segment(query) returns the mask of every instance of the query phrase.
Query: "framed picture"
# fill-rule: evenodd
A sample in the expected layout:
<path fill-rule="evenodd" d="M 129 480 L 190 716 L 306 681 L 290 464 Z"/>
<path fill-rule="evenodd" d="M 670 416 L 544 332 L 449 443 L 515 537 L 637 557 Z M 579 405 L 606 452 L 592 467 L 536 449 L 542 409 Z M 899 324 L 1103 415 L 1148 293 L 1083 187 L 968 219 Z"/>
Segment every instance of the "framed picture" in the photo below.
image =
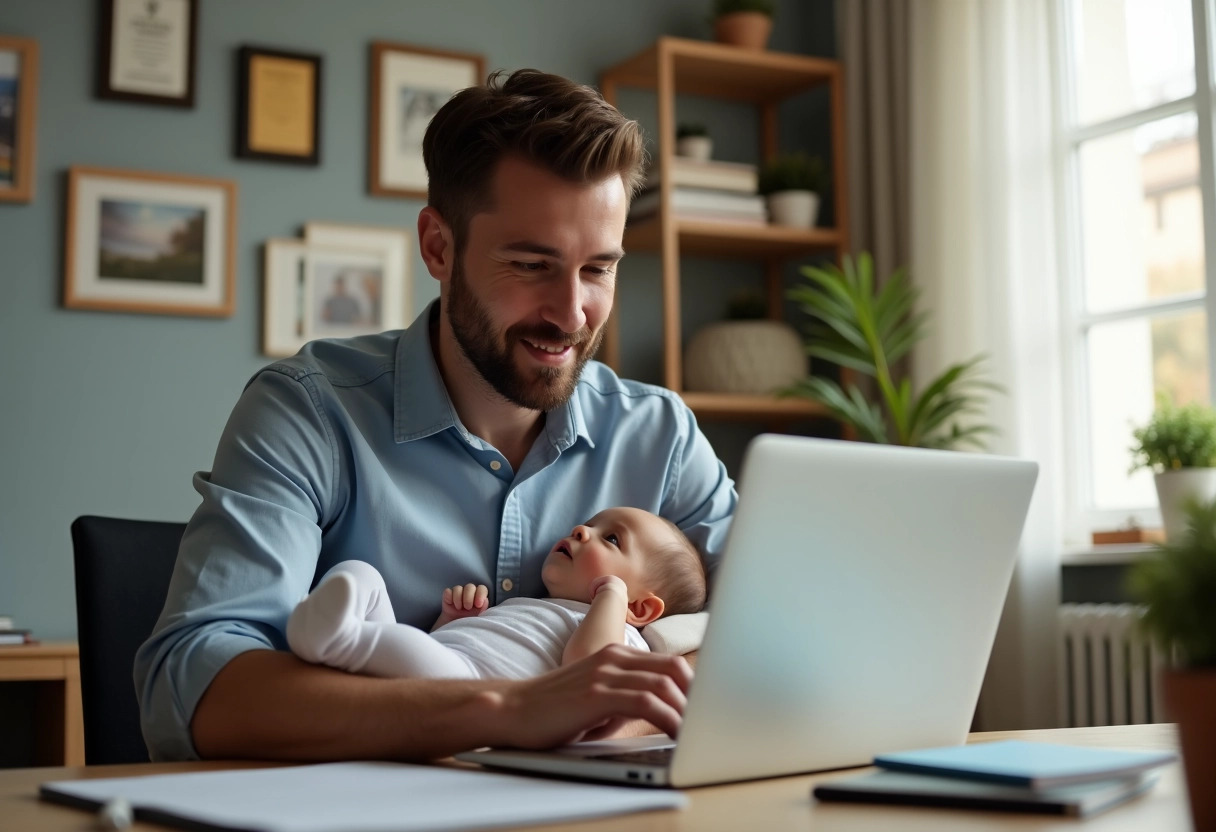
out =
<path fill-rule="evenodd" d="M 198 0 L 101 0 L 101 15 L 97 95 L 102 98 L 192 108 L 195 96 L 195 61 L 197 34 Z"/>
<path fill-rule="evenodd" d="M 320 163 L 320 120 L 322 60 L 320 56 L 245 46 L 238 49 L 238 111 L 235 153 L 238 157 L 313 165 Z"/>
<path fill-rule="evenodd" d="M 233 181 L 197 177 L 121 170 L 73 167 L 69 173 L 65 252 L 64 305 L 71 308 L 162 314 L 229 316 L 233 313 L 235 277 L 234 251 L 237 189 Z"/>
<path fill-rule="evenodd" d="M 422 141 L 426 128 L 434 114 L 456 91 L 485 82 L 484 58 L 480 55 L 436 50 L 376 41 L 371 48 L 371 82 L 369 141 L 369 191 L 375 195 L 426 198 L 427 177 L 422 154 Z"/>
<path fill-rule="evenodd" d="M 35 129 L 38 71 L 38 44 L 30 39 L 0 36 L 0 201 L 29 202 L 33 199 L 34 183 Z"/>
<path fill-rule="evenodd" d="M 273 239 L 266 242 L 264 254 L 264 296 L 263 353 L 272 356 L 293 356 L 308 340 L 371 334 L 405 327 L 411 318 L 412 294 L 410 290 L 408 234 L 400 229 L 318 223 L 306 224 L 306 239 Z"/>

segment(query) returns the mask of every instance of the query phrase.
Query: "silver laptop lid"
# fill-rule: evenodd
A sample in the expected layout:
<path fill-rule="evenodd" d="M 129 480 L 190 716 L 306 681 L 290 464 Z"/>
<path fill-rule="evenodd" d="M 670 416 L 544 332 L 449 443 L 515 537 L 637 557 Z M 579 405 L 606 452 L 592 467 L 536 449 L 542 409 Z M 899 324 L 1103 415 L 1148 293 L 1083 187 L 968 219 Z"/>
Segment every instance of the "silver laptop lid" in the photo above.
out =
<path fill-rule="evenodd" d="M 763 434 L 749 445 L 740 478 L 741 498 L 713 590 L 710 619 L 670 776 L 673 786 L 697 785 L 869 763 L 875 753 L 962 742 L 970 724 L 1011 575 L 1038 468 L 1034 462 L 989 456 Z"/>

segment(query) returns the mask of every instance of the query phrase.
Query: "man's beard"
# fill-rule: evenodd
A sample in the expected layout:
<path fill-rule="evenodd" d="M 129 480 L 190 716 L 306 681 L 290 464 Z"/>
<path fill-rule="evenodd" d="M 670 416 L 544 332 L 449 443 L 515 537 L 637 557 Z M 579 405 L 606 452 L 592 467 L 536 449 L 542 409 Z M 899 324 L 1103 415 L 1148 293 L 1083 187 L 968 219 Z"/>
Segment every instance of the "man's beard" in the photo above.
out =
<path fill-rule="evenodd" d="M 489 313 L 468 288 L 463 271 L 462 257 L 458 256 L 451 278 L 446 314 L 458 344 L 480 375 L 503 397 L 517 406 L 533 410 L 548 411 L 565 404 L 573 394 L 584 366 L 597 352 L 602 341 L 603 331 L 593 334 L 586 325 L 573 334 L 567 334 L 554 324 L 512 325 L 501 335 L 494 327 Z M 525 371 L 518 367 L 514 358 L 514 347 L 523 337 L 536 343 L 570 345 L 576 351 L 573 365 L 559 367 L 536 366 Z"/>

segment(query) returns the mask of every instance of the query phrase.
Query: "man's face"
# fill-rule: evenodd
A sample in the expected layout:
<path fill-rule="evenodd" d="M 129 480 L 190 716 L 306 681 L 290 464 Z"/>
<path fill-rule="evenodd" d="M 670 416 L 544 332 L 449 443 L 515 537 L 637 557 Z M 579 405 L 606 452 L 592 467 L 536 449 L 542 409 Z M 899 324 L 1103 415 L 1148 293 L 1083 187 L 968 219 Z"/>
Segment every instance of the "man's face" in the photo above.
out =
<path fill-rule="evenodd" d="M 479 374 L 504 398 L 522 408 L 545 411 L 565 403 L 573 393 L 583 366 L 598 349 L 612 302 L 627 207 L 623 184 L 618 176 L 590 185 L 571 183 L 520 159 L 506 158 L 499 166 L 495 176 L 493 205 L 470 220 L 464 254 L 456 258 L 448 287 L 446 313 L 457 343 Z"/>

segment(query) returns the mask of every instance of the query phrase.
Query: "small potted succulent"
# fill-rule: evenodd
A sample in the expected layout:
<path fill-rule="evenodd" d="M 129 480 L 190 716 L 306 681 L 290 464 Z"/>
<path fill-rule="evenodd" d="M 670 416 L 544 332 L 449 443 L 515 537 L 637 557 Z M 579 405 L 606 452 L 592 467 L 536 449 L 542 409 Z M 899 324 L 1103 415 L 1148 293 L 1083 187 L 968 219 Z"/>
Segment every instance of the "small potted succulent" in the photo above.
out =
<path fill-rule="evenodd" d="M 713 18 L 715 38 L 718 42 L 763 51 L 767 46 L 772 29 L 772 20 L 776 6 L 775 0 L 715 0 Z"/>
<path fill-rule="evenodd" d="M 1156 552 L 1136 562 L 1129 577 L 1130 594 L 1146 606 L 1140 627 L 1170 655 L 1175 657 L 1174 666 L 1161 670 L 1162 693 L 1167 717 L 1178 724 L 1194 830 L 1216 830 L 1216 685 L 1216 501 L 1189 500 L 1184 507 L 1185 527 L 1181 534 L 1158 546 Z"/>
<path fill-rule="evenodd" d="M 816 223 L 821 194 L 825 185 L 824 168 L 821 158 L 802 153 L 780 155 L 764 164 L 759 172 L 758 185 L 759 194 L 766 196 L 771 223 L 776 225 L 801 228 L 812 228 Z"/>
<path fill-rule="evenodd" d="M 1201 403 L 1176 405 L 1159 395 L 1156 408 L 1146 425 L 1132 430 L 1134 443 L 1131 449 L 1133 460 L 1131 471 L 1149 467 L 1153 473 L 1167 541 L 1186 532 L 1185 504 L 1190 498 L 1208 502 L 1216 498 L 1216 409 Z"/>
<path fill-rule="evenodd" d="M 676 136 L 676 151 L 677 155 L 701 161 L 708 161 L 712 155 L 712 139 L 706 126 L 698 123 L 682 123 L 678 125 Z"/>

